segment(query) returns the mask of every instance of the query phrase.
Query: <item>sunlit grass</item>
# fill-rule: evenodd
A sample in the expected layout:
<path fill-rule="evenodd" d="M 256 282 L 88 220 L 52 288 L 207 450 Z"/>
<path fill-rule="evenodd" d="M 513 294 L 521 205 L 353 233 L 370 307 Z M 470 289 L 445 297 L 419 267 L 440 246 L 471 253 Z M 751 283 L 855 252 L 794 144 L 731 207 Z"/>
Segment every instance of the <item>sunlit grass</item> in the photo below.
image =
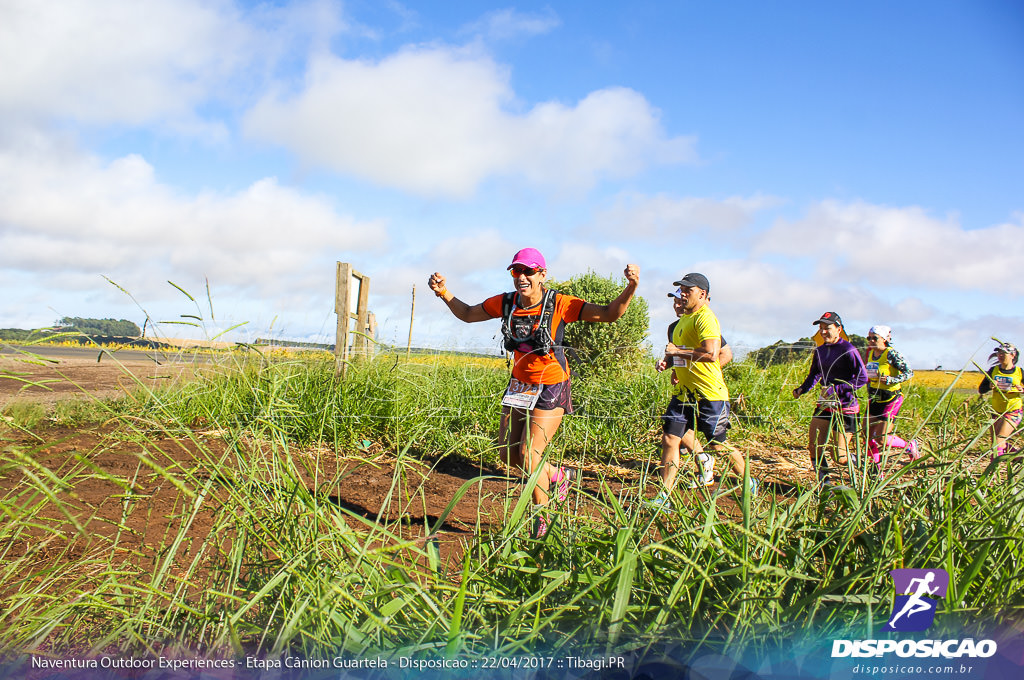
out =
<path fill-rule="evenodd" d="M 852 488 L 827 495 L 798 485 L 785 497 L 704 496 L 678 505 L 674 515 L 651 515 L 640 502 L 646 490 L 634 481 L 615 494 L 605 479 L 596 498 L 574 493 L 569 504 L 550 510 L 554 529 L 542 540 L 531 539 L 530 484 L 508 499 L 499 528 L 477 531 L 455 563 L 442 563 L 435 542 L 413 537 L 401 519 L 372 521 L 333 501 L 328 490 L 353 481 L 343 467 L 333 478 L 319 478 L 303 448 L 314 444 L 357 459 L 366 442 L 394 457 L 396 472 L 384 500 L 416 498 L 408 466 L 454 454 L 475 461 L 495 461 L 496 403 L 508 377 L 504 364 L 430 356 L 406 362 L 401 352 L 351 364 L 344 381 L 335 376 L 333 357 L 271 357 L 251 350 L 216 365 L 191 382 L 155 390 L 140 382 L 130 398 L 90 405 L 95 415 L 140 449 L 131 466 L 115 473 L 96 470 L 88 452 L 76 452 L 60 467 L 43 467 L 35 454 L 46 442 L 2 444 L 0 475 L 23 480 L 0 500 L 0 650 L 250 653 L 466 655 L 566 650 L 583 655 L 613 650 L 656 648 L 667 640 L 738 649 L 801 630 L 850 631 L 872 636 L 891 605 L 890 568 L 936 566 L 951 573 L 951 593 L 931 635 L 962 631 L 964 619 L 1001 622 L 1024 612 L 1024 595 L 1019 587 L 1024 493 L 1020 475 L 1007 481 L 1003 465 L 969 466 L 986 451 L 987 413 L 949 391 L 909 387 L 903 430 L 927 437 L 932 454 L 881 479 L 854 469 Z M 587 461 L 650 460 L 657 448 L 656 417 L 668 399 L 667 377 L 645 366 L 592 375 L 573 384 L 580 413 L 567 419 L 549 454 Z M 88 531 L 73 489 L 100 477 L 120 488 L 124 516 L 144 509 L 140 480 L 145 473 L 177 491 L 180 500 L 164 535 L 155 538 L 150 566 L 121 550 L 122 532 L 101 535 Z M 806 366 L 795 364 L 759 369 L 739 363 L 729 367 L 730 386 L 746 397 L 735 433 L 741 437 L 801 441 L 809 407 L 788 397 Z M 193 454 L 183 463 L 167 464 L 160 441 L 186 440 Z M 47 416 L 25 406 L 20 428 L 39 429 Z M 198 431 L 217 431 L 224 445 L 212 448 Z M 456 499 L 473 498 L 478 480 L 468 480 Z M 445 522 L 443 515 L 416 535 L 429 536 Z M 211 528 L 193 541 L 194 527 L 205 517 Z"/>

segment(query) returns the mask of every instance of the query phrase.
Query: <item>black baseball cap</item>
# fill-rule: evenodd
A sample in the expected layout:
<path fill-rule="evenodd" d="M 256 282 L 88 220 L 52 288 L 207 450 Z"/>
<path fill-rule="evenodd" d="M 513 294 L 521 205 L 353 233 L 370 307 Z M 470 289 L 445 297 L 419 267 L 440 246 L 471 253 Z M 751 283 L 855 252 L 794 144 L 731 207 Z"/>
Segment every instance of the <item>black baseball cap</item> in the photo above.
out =
<path fill-rule="evenodd" d="M 838 314 L 834 312 L 825 312 L 820 318 L 812 323 L 812 325 L 827 324 L 834 324 L 839 326 L 843 326 L 842 320 Z"/>
<path fill-rule="evenodd" d="M 708 279 L 702 274 L 698 273 L 688 273 L 679 280 L 673 282 L 673 285 L 688 287 L 697 287 L 709 293 L 710 291 L 710 287 Z"/>

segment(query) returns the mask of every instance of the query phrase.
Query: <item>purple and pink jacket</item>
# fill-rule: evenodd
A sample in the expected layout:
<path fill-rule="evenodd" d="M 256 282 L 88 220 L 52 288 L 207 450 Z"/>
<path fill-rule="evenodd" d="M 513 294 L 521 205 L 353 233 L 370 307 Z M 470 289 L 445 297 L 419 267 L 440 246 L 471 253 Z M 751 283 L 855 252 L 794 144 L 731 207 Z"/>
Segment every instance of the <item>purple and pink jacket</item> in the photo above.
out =
<path fill-rule="evenodd" d="M 801 394 L 806 393 L 820 381 L 825 388 L 825 393 L 837 399 L 844 412 L 849 413 L 859 411 L 859 404 L 856 397 L 856 390 L 868 383 L 868 375 L 861 355 L 851 343 L 840 338 L 836 343 L 822 345 L 815 348 L 809 374 L 799 388 Z"/>

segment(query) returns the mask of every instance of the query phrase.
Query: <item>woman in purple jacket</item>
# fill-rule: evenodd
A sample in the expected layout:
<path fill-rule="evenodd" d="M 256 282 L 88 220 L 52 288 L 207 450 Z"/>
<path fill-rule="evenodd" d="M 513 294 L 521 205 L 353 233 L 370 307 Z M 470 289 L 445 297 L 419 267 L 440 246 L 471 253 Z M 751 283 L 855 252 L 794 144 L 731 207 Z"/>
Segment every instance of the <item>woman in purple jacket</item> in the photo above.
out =
<path fill-rule="evenodd" d="M 842 321 L 837 313 L 827 312 L 812 324 L 818 325 L 823 343 L 815 349 L 809 374 L 802 384 L 793 391 L 794 398 L 798 398 L 820 382 L 822 386 L 815 411 L 810 423 L 808 449 L 820 483 L 831 486 L 832 480 L 824 450 L 831 432 L 836 431 L 836 436 L 832 443 L 833 457 L 837 465 L 845 465 L 848 457 L 850 438 L 856 429 L 859 406 L 855 391 L 868 383 L 868 377 L 862 357 L 855 347 L 844 338 Z"/>

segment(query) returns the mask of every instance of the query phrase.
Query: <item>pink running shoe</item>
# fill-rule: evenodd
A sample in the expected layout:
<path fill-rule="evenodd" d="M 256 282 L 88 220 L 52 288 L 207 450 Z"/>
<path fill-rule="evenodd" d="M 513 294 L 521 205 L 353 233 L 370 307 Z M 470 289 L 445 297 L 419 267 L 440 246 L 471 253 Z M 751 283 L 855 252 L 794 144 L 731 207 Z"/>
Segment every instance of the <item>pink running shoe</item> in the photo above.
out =
<path fill-rule="evenodd" d="M 548 531 L 548 524 L 546 518 L 541 513 L 535 517 L 533 528 L 533 537 L 538 539 L 544 537 Z"/>
<path fill-rule="evenodd" d="M 555 496 L 559 502 L 564 502 L 567 498 L 571 486 L 576 476 L 576 469 L 564 467 L 559 467 L 556 471 L 549 479 L 551 484 L 557 484 Z"/>
<path fill-rule="evenodd" d="M 921 458 L 921 454 L 919 451 L 919 446 L 917 440 L 911 439 L 905 449 L 905 451 L 909 456 L 912 461 Z"/>
<path fill-rule="evenodd" d="M 873 438 L 868 444 L 868 452 L 875 464 L 880 464 L 881 460 L 881 455 L 879 445 Z"/>

